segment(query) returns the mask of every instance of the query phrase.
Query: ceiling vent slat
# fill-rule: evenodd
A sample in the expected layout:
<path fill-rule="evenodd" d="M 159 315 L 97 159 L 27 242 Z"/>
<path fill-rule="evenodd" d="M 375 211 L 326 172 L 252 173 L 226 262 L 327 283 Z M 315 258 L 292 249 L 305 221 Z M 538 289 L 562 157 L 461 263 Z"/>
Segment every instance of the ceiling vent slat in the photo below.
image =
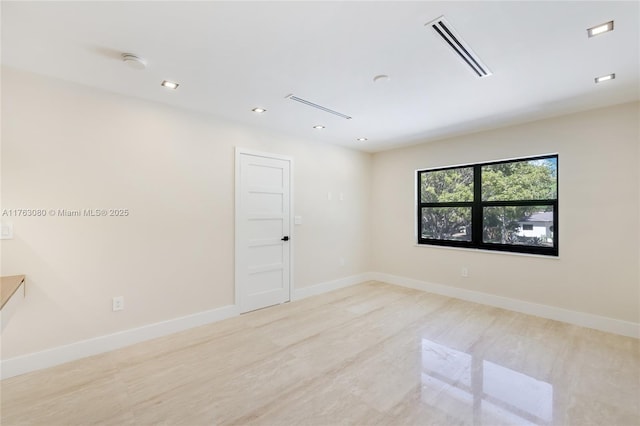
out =
<path fill-rule="evenodd" d="M 347 115 L 317 104 L 290 94 L 285 97 L 297 102 L 301 103 L 337 116 L 347 119 L 352 119 L 352 117 Z"/>
<path fill-rule="evenodd" d="M 430 26 L 447 44 L 469 67 L 478 77 L 486 77 L 493 74 L 474 52 L 470 47 L 445 19 L 444 15 L 432 21 L 424 25 L 426 26 Z"/>

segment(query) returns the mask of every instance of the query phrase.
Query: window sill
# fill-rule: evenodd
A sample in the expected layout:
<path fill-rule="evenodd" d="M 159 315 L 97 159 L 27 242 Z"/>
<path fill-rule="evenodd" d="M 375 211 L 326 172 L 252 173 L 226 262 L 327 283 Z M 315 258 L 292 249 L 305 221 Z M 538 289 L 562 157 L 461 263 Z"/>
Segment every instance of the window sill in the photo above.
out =
<path fill-rule="evenodd" d="M 426 248 L 441 249 L 461 251 L 485 253 L 497 255 L 501 255 L 518 256 L 538 258 L 555 260 L 559 260 L 561 256 L 553 256 L 537 254 L 525 253 L 512 252 L 506 251 L 490 250 L 473 248 L 459 247 L 445 246 L 436 245 L 420 244 L 414 244 L 414 247 Z"/>

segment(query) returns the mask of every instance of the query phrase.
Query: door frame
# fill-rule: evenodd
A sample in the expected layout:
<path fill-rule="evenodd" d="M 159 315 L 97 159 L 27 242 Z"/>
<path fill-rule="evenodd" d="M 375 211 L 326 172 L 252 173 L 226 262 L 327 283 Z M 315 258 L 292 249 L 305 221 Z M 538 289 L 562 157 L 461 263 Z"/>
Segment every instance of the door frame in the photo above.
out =
<path fill-rule="evenodd" d="M 240 275 L 239 268 L 240 247 L 239 234 L 238 230 L 241 222 L 238 217 L 240 210 L 241 173 L 240 160 L 242 155 L 246 155 L 281 160 L 289 162 L 289 227 L 288 234 L 290 238 L 289 243 L 289 301 L 293 300 L 294 284 L 293 269 L 293 256 L 295 240 L 293 231 L 294 225 L 293 198 L 294 188 L 293 184 L 294 164 L 293 157 L 284 155 L 265 152 L 242 148 L 235 146 L 235 190 L 234 195 L 235 199 L 234 206 L 234 276 L 235 298 L 234 303 L 240 312 L 242 304 L 239 279 Z"/>

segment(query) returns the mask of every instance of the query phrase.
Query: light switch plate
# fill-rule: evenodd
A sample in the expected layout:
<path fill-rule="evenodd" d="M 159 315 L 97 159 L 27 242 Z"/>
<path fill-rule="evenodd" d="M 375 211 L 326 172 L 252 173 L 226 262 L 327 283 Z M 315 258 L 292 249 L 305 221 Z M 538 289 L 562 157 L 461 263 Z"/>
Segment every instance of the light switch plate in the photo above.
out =
<path fill-rule="evenodd" d="M 302 217 L 300 216 L 294 216 L 294 224 L 297 225 L 301 225 L 302 223 Z"/>
<path fill-rule="evenodd" d="M 13 239 L 13 227 L 12 223 L 2 223 L 0 226 L 0 239 Z"/>

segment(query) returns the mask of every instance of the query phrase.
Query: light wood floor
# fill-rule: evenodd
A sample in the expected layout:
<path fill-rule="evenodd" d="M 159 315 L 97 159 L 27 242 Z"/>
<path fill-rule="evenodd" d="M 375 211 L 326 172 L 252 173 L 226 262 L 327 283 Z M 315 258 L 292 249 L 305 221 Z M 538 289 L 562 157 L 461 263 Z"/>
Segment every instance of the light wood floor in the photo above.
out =
<path fill-rule="evenodd" d="M 269 425 L 333 424 L 383 425 L 480 424 L 640 425 L 640 341 L 548 320 L 379 283 L 371 282 L 308 299 L 281 305 L 98 356 L 2 381 L 1 425 L 81 425 L 94 424 L 177 425 L 250 424 Z"/>

